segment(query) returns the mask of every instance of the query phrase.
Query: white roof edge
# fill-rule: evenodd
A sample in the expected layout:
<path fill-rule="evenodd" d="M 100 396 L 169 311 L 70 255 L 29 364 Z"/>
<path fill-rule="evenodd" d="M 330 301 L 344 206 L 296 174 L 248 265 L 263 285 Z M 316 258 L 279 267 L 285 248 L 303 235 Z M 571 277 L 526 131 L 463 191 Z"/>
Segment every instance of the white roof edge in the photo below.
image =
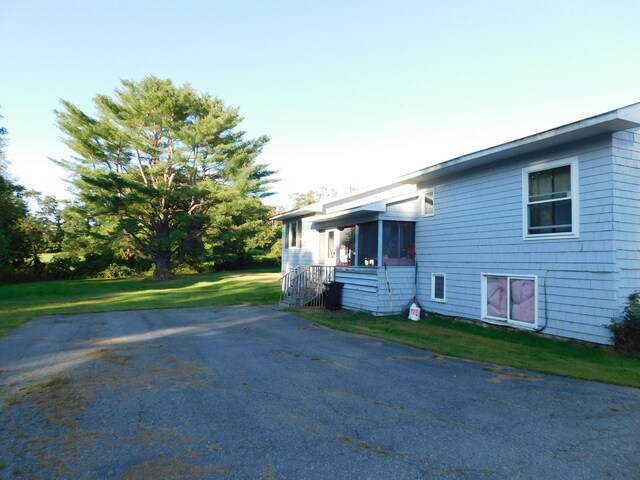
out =
<path fill-rule="evenodd" d="M 461 156 L 433 165 L 396 178 L 390 182 L 332 199 L 316 203 L 271 217 L 271 220 L 284 220 L 333 212 L 334 216 L 342 212 L 352 212 L 359 208 L 380 202 L 380 200 L 358 203 L 358 200 L 403 187 L 413 191 L 419 191 L 417 183 L 428 176 L 438 176 L 455 171 L 519 155 L 523 155 L 596 135 L 640 127 L 640 102 L 548 130 Z M 386 203 L 399 196 L 394 194 L 383 202 Z"/>
<path fill-rule="evenodd" d="M 323 212 L 324 211 L 322 202 L 317 202 L 303 207 L 278 214 L 270 218 L 270 220 L 285 220 L 300 217 L 312 215 Z"/>
<path fill-rule="evenodd" d="M 368 204 L 348 209 L 340 210 L 314 216 L 312 220 L 315 222 L 324 222 L 349 215 L 364 213 L 384 213 L 386 210 L 386 202 L 376 202 L 374 203 Z"/>
<path fill-rule="evenodd" d="M 438 174 L 457 166 L 461 169 L 463 164 L 470 167 L 477 164 L 486 163 L 515 155 L 524 154 L 581 139 L 589 136 L 640 127 L 640 102 L 598 115 L 505 143 L 448 160 L 408 174 L 397 178 L 396 183 L 414 183 L 427 174 Z"/>

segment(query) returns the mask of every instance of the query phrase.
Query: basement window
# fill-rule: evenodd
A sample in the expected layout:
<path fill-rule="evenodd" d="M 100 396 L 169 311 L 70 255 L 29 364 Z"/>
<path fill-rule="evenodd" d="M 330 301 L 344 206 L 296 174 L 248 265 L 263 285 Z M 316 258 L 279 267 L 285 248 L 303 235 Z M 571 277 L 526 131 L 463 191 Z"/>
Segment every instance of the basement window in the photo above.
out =
<path fill-rule="evenodd" d="M 537 324 L 537 280 L 535 276 L 525 276 L 490 274 L 482 274 L 482 316 L 484 320 L 506 323 L 530 328 L 534 328 Z"/>
<path fill-rule="evenodd" d="M 446 275 L 443 273 L 432 273 L 431 278 L 431 300 L 434 301 L 444 303 L 446 302 L 445 285 L 446 279 Z"/>

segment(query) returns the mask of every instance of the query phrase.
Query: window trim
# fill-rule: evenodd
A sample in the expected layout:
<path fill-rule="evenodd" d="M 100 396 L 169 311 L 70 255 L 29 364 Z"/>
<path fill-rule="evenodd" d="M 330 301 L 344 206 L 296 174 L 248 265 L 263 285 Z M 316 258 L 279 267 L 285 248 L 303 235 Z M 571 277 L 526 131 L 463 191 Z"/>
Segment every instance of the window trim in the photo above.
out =
<path fill-rule="evenodd" d="M 300 249 L 302 246 L 302 220 L 297 220 L 284 223 L 284 239 L 285 245 L 284 249 Z M 295 224 L 296 234 L 296 245 L 292 244 L 292 225 Z"/>
<path fill-rule="evenodd" d="M 538 279 L 538 275 L 531 275 L 496 273 L 481 273 L 481 320 L 488 323 L 499 325 L 509 325 L 523 329 L 534 330 L 538 329 L 538 306 L 539 300 Z M 508 292 L 510 289 L 510 280 L 532 280 L 534 283 L 534 322 L 530 323 L 511 319 L 511 318 L 504 319 L 499 317 L 489 316 L 487 313 L 487 277 L 499 277 L 507 279 Z M 507 296 L 507 308 L 508 318 L 511 314 L 511 301 L 509 293 Z"/>
<path fill-rule="evenodd" d="M 579 166 L 578 157 L 573 156 L 568 158 L 552 161 L 547 161 L 526 167 L 522 169 L 522 218 L 523 240 L 544 240 L 564 238 L 579 238 Z M 529 234 L 529 174 L 535 172 L 548 170 L 569 165 L 570 167 L 571 193 L 569 198 L 571 201 L 571 232 L 565 232 L 538 234 Z"/>
<path fill-rule="evenodd" d="M 439 273 L 431 272 L 431 300 L 435 302 L 446 303 L 446 273 Z M 435 295 L 435 277 L 443 277 L 443 297 L 438 299 Z"/>
<path fill-rule="evenodd" d="M 435 196 L 435 188 L 431 187 L 433 188 L 428 188 L 424 190 L 420 196 L 420 202 L 421 206 L 420 209 L 422 217 L 431 217 L 435 215 L 435 209 L 436 205 Z M 433 202 L 432 209 L 432 213 L 425 213 L 425 196 L 430 193 Z"/>

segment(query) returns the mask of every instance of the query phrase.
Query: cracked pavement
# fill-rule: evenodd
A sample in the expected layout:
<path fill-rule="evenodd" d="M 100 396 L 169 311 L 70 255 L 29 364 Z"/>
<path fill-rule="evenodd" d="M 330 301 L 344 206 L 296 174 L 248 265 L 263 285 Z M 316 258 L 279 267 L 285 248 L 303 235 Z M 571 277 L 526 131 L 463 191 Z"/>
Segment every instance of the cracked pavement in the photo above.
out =
<path fill-rule="evenodd" d="M 640 390 L 542 375 L 445 357 L 380 340 L 328 330 L 285 312 L 259 307 L 212 307 L 200 308 L 40 317 L 0 339 L 0 479 L 111 479 L 179 478 L 190 479 L 383 479 L 639 479 L 640 465 Z"/>

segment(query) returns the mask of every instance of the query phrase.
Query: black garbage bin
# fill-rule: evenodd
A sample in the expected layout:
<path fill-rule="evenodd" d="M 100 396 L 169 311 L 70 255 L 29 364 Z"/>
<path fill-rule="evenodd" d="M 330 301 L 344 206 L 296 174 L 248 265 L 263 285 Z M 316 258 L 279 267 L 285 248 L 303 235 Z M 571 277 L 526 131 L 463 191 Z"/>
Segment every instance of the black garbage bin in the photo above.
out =
<path fill-rule="evenodd" d="M 332 311 L 341 309 L 343 283 L 341 282 L 332 281 L 324 283 L 325 303 L 326 308 Z"/>

